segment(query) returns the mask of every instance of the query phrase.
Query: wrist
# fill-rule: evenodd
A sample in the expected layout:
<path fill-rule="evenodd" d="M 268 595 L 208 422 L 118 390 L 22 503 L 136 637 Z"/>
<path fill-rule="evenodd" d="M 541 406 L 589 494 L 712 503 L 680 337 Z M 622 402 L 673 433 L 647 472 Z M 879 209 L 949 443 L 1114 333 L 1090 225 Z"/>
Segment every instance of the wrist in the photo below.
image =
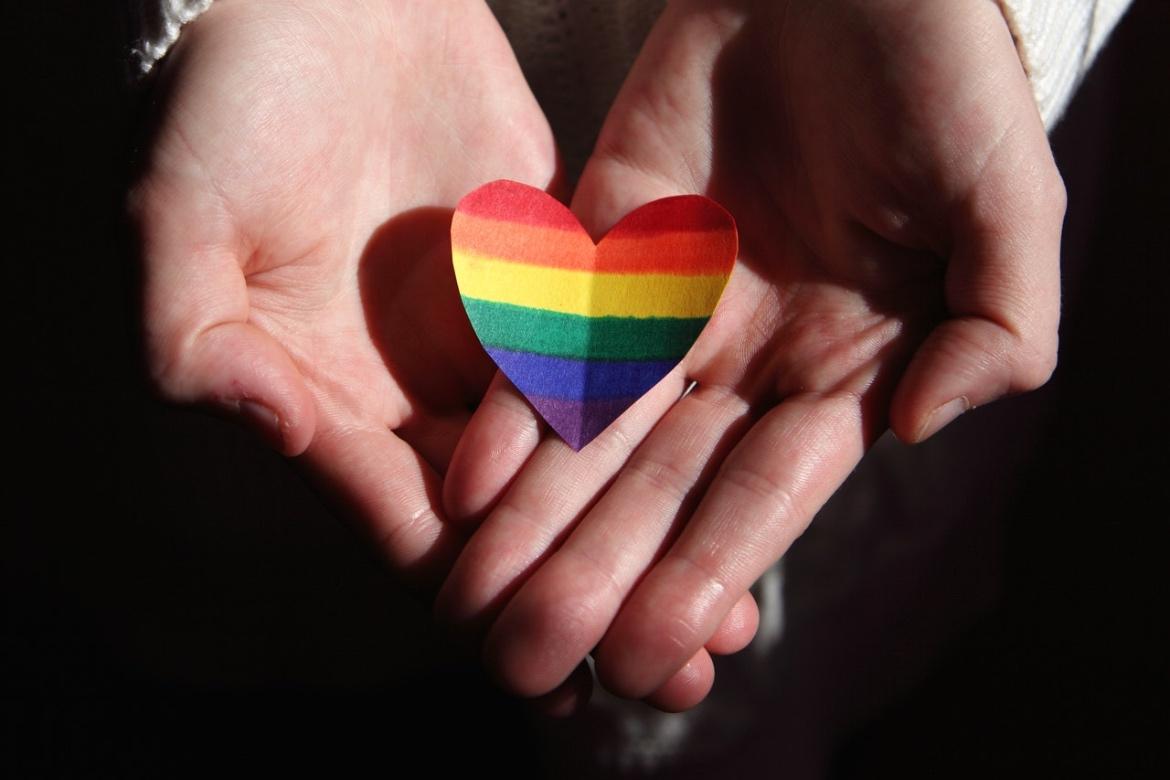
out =
<path fill-rule="evenodd" d="M 1016 48 L 1022 66 L 1026 74 L 1030 75 L 1031 70 L 1024 46 L 1020 28 L 1014 11 L 1009 0 L 994 0 L 1003 17 Z"/>
<path fill-rule="evenodd" d="M 1046 126 L 1050 128 L 1055 124 L 1109 34 L 1129 3 L 1129 0 L 1064 0 L 1060 4 L 1038 0 L 995 0 L 1010 30 L 1022 64 L 1029 79 L 1038 108 Z"/>

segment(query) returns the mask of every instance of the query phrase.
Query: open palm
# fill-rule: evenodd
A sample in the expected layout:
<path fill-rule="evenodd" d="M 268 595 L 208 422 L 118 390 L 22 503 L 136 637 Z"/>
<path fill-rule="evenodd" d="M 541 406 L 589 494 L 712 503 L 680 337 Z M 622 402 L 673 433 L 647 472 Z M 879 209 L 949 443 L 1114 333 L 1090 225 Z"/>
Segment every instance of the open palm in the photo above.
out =
<path fill-rule="evenodd" d="M 561 686 L 586 653 L 594 651 L 599 677 L 613 691 L 670 708 L 690 707 L 705 695 L 713 677 L 708 653 L 734 649 L 749 639 L 754 618 L 746 589 L 792 543 L 887 425 L 908 442 L 926 438 L 967 408 L 1043 384 L 1054 366 L 1059 305 L 1058 259 L 1064 196 L 1043 128 L 1006 26 L 994 3 L 845 0 L 790 3 L 675 3 L 658 22 L 612 110 L 574 198 L 573 209 L 595 237 L 639 204 L 682 192 L 705 192 L 724 204 L 740 223 L 741 255 L 716 315 L 682 364 L 627 414 L 579 455 L 547 436 L 506 383 L 498 382 L 467 431 L 448 476 L 447 501 L 454 516 L 482 522 L 444 586 L 438 608 L 448 620 L 487 631 L 487 655 L 509 686 L 538 695 Z"/>
<path fill-rule="evenodd" d="M 223 0 L 187 29 L 161 74 L 157 127 L 131 204 L 142 232 L 145 275 L 145 318 L 149 363 L 159 388 L 172 400 L 207 404 L 247 419 L 287 455 L 301 455 L 313 475 L 351 509 L 397 570 L 410 580 L 432 580 L 450 564 L 458 545 L 441 520 L 439 477 L 492 371 L 463 316 L 450 267 L 448 232 L 450 209 L 464 193 L 486 181 L 504 176 L 546 187 L 554 172 L 555 154 L 549 129 L 496 22 L 482 2 L 445 3 L 425 10 L 412 2 L 235 2 Z"/>

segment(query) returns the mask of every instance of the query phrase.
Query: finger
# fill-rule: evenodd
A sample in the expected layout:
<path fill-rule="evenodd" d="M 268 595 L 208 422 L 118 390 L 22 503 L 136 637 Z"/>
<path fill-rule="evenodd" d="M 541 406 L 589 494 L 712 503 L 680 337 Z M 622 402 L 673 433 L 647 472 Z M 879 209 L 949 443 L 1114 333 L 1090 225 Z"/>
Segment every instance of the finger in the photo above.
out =
<path fill-rule="evenodd" d="M 459 410 L 441 416 L 421 415 L 398 427 L 395 432 L 400 438 L 421 454 L 440 477 L 448 472 L 453 456 L 463 432 L 467 426 L 471 415 L 465 411 Z"/>
<path fill-rule="evenodd" d="M 152 350 L 151 367 L 155 384 L 165 398 L 178 403 L 201 404 L 229 414 L 254 430 L 273 448 L 289 457 L 302 454 L 313 436 L 316 416 L 312 397 L 302 377 L 285 350 L 268 334 L 247 322 L 220 322 L 189 336 L 170 338 L 166 346 Z"/>
<path fill-rule="evenodd" d="M 444 522 L 440 514 L 440 479 L 421 454 L 393 433 L 382 428 L 366 428 L 343 424 L 322 424 L 302 459 L 316 482 L 345 508 L 360 532 L 369 537 L 390 567 L 408 584 L 421 589 L 434 589 L 454 561 L 461 543 L 459 536 Z"/>
<path fill-rule="evenodd" d="M 854 395 L 806 395 L 788 399 L 765 416 L 743 439 L 723 465 L 684 533 L 632 594 L 594 654 L 599 679 L 606 688 L 623 696 L 640 699 L 658 688 L 711 637 L 742 593 L 787 549 L 859 460 L 867 443 L 860 404 Z"/>
<path fill-rule="evenodd" d="M 1009 394 L 1035 389 L 1047 382 L 1056 364 L 1060 310 L 1060 243 L 1066 196 L 1038 117 L 1014 128 L 996 148 L 978 180 L 955 214 L 954 247 L 946 278 L 946 303 L 951 317 L 934 330 L 915 354 L 894 396 L 891 408 L 891 427 L 903 441 L 918 442 L 930 437 L 962 412 Z M 1035 114 L 1034 109 L 1021 111 L 1023 116 Z"/>
<path fill-rule="evenodd" d="M 725 44 L 736 35 L 746 15 L 718 6 L 703 8 L 668 4 L 651 31 L 610 110 L 573 196 L 572 209 L 595 240 L 632 209 L 659 198 L 686 193 L 707 192 L 714 157 L 711 127 L 716 122 L 715 105 L 708 96 Z M 662 90 L 663 74 L 669 74 L 670 90 Z M 686 121 L 679 121 L 681 111 L 686 114 Z"/>
<path fill-rule="evenodd" d="M 546 426 L 527 401 L 501 372 L 497 372 L 483 399 L 472 416 L 455 450 L 443 487 L 444 507 L 451 522 L 464 529 L 470 529 L 479 523 L 499 501 L 524 464 L 536 449 Z"/>
<path fill-rule="evenodd" d="M 710 656 L 706 650 L 700 649 L 695 655 L 673 674 L 656 690 L 645 698 L 646 703 L 664 712 L 681 712 L 692 708 L 700 703 L 709 693 L 714 683 L 714 666 Z"/>
<path fill-rule="evenodd" d="M 532 700 L 531 705 L 538 712 L 548 717 L 563 718 L 573 715 L 586 705 L 591 697 L 593 686 L 593 676 L 588 664 L 583 662 L 579 664 L 570 677 L 550 693 Z"/>
<path fill-rule="evenodd" d="M 162 186 L 140 186 L 131 198 L 131 213 L 139 225 L 142 244 L 144 329 L 147 367 L 156 388 L 168 401 L 203 404 L 229 413 L 259 431 L 270 444 L 288 456 L 303 452 L 314 434 L 315 406 L 304 380 L 286 351 L 268 334 L 249 323 L 248 292 L 230 229 L 205 211 L 209 208 L 197 197 L 179 198 Z"/>
<path fill-rule="evenodd" d="M 696 706 L 708 695 L 713 685 L 714 671 L 711 654 L 730 654 L 743 649 L 752 639 L 758 626 L 759 614 L 755 601 L 750 593 L 745 593 L 730 611 L 705 648 L 701 649 L 683 668 L 675 672 L 660 688 L 645 699 L 648 704 L 666 712 L 681 712 Z"/>
<path fill-rule="evenodd" d="M 729 655 L 744 649 L 754 638 L 759 626 L 759 610 L 752 593 L 744 593 L 724 618 L 719 627 L 705 645 L 705 649 L 711 654 L 720 655 Z"/>
<path fill-rule="evenodd" d="M 546 436 L 500 502 L 468 542 L 435 601 L 436 620 L 466 636 L 480 637 L 524 580 L 555 548 L 629 457 L 631 452 L 682 393 L 685 386 L 682 370 L 677 368 L 580 452 L 575 452 L 559 438 Z M 554 688 L 555 684 L 536 690 L 517 691 L 523 695 L 540 695 Z M 560 682 L 572 670 L 568 667 L 556 682 Z"/>
<path fill-rule="evenodd" d="M 635 584 L 661 552 L 676 528 L 689 514 L 714 470 L 741 435 L 749 411 L 746 403 L 725 389 L 701 386 L 678 402 L 665 416 L 582 523 L 514 596 L 492 627 L 485 645 L 485 657 L 505 684 L 522 695 L 535 695 L 554 688 L 600 641 Z"/>
<path fill-rule="evenodd" d="M 442 619 L 467 626 L 474 632 L 481 632 L 524 580 L 560 540 L 658 418 L 670 405 L 654 398 L 657 389 L 627 412 L 615 426 L 624 439 L 616 443 L 599 438 L 570 462 L 554 460 L 565 455 L 566 447 L 548 461 L 538 450 L 485 525 L 477 531 L 444 587 L 437 606 Z M 696 161 L 705 155 L 701 144 L 676 143 L 671 148 L 695 148 L 695 161 L 687 160 L 671 169 L 683 177 L 649 175 L 645 169 L 623 164 L 622 149 L 611 141 L 627 136 L 627 124 L 613 119 L 613 112 L 603 132 L 605 152 L 595 154 L 584 172 L 571 207 L 595 241 L 631 209 L 661 197 L 706 190 L 705 184 L 693 175 L 701 166 Z M 671 390 L 670 404 L 682 391 L 682 375 L 672 371 Z M 607 452 L 602 465 L 589 463 L 600 443 Z M 551 486 L 566 486 L 564 498 L 549 499 Z M 713 54 L 697 70 L 709 76 Z M 650 148 L 665 148 L 656 134 L 651 134 Z M 635 414 L 644 414 L 649 426 L 630 418 Z M 697 58 L 683 59 L 678 64 L 690 67 Z M 630 80 L 623 88 L 624 93 L 637 89 Z M 710 52 L 710 47 L 695 46 L 695 51 Z M 582 465 L 592 466 L 592 471 L 579 470 Z"/>

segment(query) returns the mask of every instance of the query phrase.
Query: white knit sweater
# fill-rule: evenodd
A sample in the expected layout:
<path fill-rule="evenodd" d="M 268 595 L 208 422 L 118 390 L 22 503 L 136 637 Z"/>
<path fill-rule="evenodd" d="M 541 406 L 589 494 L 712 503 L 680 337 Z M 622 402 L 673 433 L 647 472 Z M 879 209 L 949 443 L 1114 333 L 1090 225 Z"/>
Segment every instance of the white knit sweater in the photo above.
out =
<path fill-rule="evenodd" d="M 131 0 L 128 4 L 132 23 L 135 27 L 136 39 L 131 50 L 131 57 L 138 72 L 143 75 L 147 74 L 178 39 L 182 26 L 195 19 L 210 7 L 212 0 Z"/>
<path fill-rule="evenodd" d="M 1131 0 L 998 0 L 1011 29 L 1045 124 L 1050 128 L 1055 124 L 1110 33 L 1129 4 Z"/>

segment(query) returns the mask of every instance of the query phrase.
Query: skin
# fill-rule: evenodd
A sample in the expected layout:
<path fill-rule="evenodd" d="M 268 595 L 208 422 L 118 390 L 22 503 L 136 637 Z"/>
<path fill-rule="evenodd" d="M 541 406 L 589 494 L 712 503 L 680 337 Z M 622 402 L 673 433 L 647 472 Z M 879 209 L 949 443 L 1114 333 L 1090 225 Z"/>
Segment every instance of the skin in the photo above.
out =
<path fill-rule="evenodd" d="M 142 232 L 147 359 L 155 384 L 167 399 L 217 408 L 254 426 L 274 447 L 297 461 L 346 508 L 394 569 L 412 584 L 435 584 L 449 567 L 461 541 L 442 520 L 441 479 L 457 440 L 494 371 L 462 314 L 449 261 L 449 211 L 463 194 L 487 180 L 507 176 L 545 188 L 554 176 L 557 158 L 550 131 L 495 20 L 481 2 L 445 2 L 426 9 L 413 2 L 221 0 L 187 29 L 159 75 L 157 114 L 141 179 L 131 195 L 131 210 Z"/>
<path fill-rule="evenodd" d="M 441 487 L 454 447 L 495 372 L 462 312 L 450 262 L 450 210 L 465 193 L 498 177 L 550 188 L 558 168 L 552 134 L 495 19 L 481 1 L 435 3 L 341 0 L 220 0 L 188 28 L 157 74 L 153 129 L 129 206 L 141 234 L 146 359 L 155 386 L 166 400 L 212 408 L 242 421 L 301 466 L 342 508 L 402 580 L 425 593 L 434 591 L 456 559 L 465 536 L 444 517 Z M 556 694 L 537 701 L 549 713 L 568 712 L 589 694 L 590 677 L 584 667 Z M 713 645 L 743 645 L 754 629 L 750 613 L 732 617 Z"/>
<path fill-rule="evenodd" d="M 602 684 L 621 696 L 646 699 L 662 709 L 684 709 L 700 702 L 712 683 L 711 650 L 733 650 L 756 628 L 748 588 L 796 539 L 874 441 L 888 427 L 906 443 L 926 439 L 968 408 L 1043 385 L 1055 367 L 1059 313 L 1059 254 L 1065 195 L 1031 92 L 1006 24 L 995 3 L 964 0 L 791 0 L 787 2 L 675 2 L 657 23 L 608 118 L 571 204 L 595 239 L 635 206 L 684 191 L 709 194 L 737 216 L 742 252 L 717 314 L 681 365 L 612 427 L 577 455 L 548 432 L 505 380 L 495 381 L 457 448 L 444 488 L 449 518 L 477 529 L 439 593 L 439 618 L 484 640 L 487 662 L 507 687 L 523 695 L 559 696 L 590 652 Z M 732 643 L 716 628 L 739 616 L 749 619 Z"/>

